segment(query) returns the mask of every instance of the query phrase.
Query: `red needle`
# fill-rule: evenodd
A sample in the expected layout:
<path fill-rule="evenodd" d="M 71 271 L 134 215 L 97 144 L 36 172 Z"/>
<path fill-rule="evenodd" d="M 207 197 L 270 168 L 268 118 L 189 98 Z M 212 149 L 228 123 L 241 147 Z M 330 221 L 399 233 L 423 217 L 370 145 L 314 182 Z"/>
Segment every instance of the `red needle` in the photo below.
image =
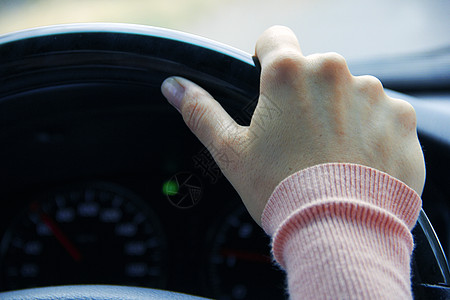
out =
<path fill-rule="evenodd" d="M 224 248 L 220 251 L 220 255 L 227 257 L 235 257 L 238 259 L 245 260 L 253 262 L 262 263 L 271 263 L 271 259 L 270 256 L 258 253 L 248 252 L 250 251 L 236 250 Z"/>
<path fill-rule="evenodd" d="M 60 228 L 58 224 L 47 214 L 41 211 L 37 205 L 37 204 L 32 205 L 32 210 L 36 211 L 39 215 L 44 224 L 49 228 L 55 237 L 65 249 L 69 254 L 76 262 L 80 262 L 82 260 L 82 256 L 79 250 L 75 246 L 67 237 Z"/>

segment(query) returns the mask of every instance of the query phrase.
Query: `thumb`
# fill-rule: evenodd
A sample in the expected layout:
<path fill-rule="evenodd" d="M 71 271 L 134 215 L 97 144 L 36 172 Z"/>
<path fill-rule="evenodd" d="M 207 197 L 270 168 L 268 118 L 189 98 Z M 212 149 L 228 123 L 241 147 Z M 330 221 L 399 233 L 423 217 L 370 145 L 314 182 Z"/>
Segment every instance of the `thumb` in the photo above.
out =
<path fill-rule="evenodd" d="M 225 146 L 234 148 L 237 146 L 231 142 L 231 138 L 236 140 L 241 126 L 236 123 L 216 100 L 206 91 L 191 81 L 178 77 L 170 77 L 164 81 L 161 87 L 162 93 L 167 99 L 182 115 L 185 122 L 190 129 L 210 152 L 217 163 L 221 166 L 217 156 L 228 150 L 223 148 Z M 236 152 L 239 149 L 231 149 Z"/>

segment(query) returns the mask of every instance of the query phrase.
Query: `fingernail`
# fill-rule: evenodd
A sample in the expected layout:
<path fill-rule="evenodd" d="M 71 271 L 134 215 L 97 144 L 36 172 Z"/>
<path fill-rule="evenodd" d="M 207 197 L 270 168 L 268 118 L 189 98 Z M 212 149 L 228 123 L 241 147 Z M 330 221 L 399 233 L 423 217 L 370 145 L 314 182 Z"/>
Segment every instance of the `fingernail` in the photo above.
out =
<path fill-rule="evenodd" d="M 161 89 L 162 93 L 167 99 L 176 109 L 180 111 L 180 105 L 182 100 L 184 96 L 185 91 L 184 87 L 179 84 L 174 78 L 167 78 L 163 83 Z"/>

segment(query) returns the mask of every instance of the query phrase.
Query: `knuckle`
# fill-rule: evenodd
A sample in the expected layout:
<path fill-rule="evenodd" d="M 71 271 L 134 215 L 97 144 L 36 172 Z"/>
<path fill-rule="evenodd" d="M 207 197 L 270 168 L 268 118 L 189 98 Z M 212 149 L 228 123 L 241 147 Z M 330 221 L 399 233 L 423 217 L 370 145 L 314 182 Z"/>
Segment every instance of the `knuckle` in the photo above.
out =
<path fill-rule="evenodd" d="M 198 97 L 193 97 L 195 98 L 190 101 L 188 101 L 184 104 L 183 109 L 183 114 L 186 125 L 195 133 L 199 132 L 201 129 L 201 124 L 204 118 L 206 117 L 207 113 L 207 108 L 199 103 Z"/>
<path fill-rule="evenodd" d="M 416 113 L 414 107 L 409 103 L 407 101 L 401 100 L 396 99 L 396 106 L 395 110 L 398 122 L 402 125 L 402 127 L 409 131 L 416 131 L 417 121 Z"/>
<path fill-rule="evenodd" d="M 383 90 L 383 86 L 380 80 L 377 78 L 373 76 L 369 75 L 362 76 L 362 77 L 366 85 L 370 88 L 381 91 Z"/>
<path fill-rule="evenodd" d="M 327 53 L 319 56 L 317 60 L 317 65 L 316 67 L 317 71 L 326 75 L 331 74 L 338 74 L 350 72 L 348 70 L 346 61 L 344 57 L 337 53 L 331 52 L 333 53 Z"/>
<path fill-rule="evenodd" d="M 291 81 L 296 78 L 301 74 L 302 64 L 302 56 L 298 52 L 291 50 L 284 49 L 276 52 L 272 54 L 272 58 L 268 60 L 267 69 L 270 71 L 265 74 L 270 74 L 270 79 L 280 81 Z"/>
<path fill-rule="evenodd" d="M 360 89 L 372 95 L 383 95 L 384 93 L 384 89 L 383 85 L 379 79 L 373 76 L 369 75 L 363 75 L 365 76 L 360 76 L 356 77 L 359 82 L 360 86 Z"/>

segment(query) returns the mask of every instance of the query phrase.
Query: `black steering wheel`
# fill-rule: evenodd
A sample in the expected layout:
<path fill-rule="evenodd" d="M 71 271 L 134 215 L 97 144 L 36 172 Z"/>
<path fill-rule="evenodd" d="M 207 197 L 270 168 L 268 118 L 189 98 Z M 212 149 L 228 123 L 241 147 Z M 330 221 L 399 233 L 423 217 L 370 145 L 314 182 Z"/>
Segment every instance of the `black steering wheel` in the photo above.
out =
<path fill-rule="evenodd" d="M 161 120 L 159 113 L 168 111 L 168 105 L 160 93 L 160 85 L 165 78 L 174 75 L 186 77 L 201 85 L 212 94 L 239 124 L 248 125 L 259 95 L 259 67 L 249 54 L 219 43 L 185 33 L 145 26 L 118 24 L 76 24 L 45 27 L 8 34 L 0 37 L 0 141 L 0 164 L 6 172 L 1 174 L 0 189 L 6 197 L 28 186 L 36 186 L 47 180 L 68 176 L 63 170 L 70 170 L 73 177 L 100 168 L 113 169 L 108 164 L 110 158 L 104 145 L 110 145 L 113 139 L 120 139 L 113 144 L 121 147 L 131 143 L 138 149 L 135 158 L 122 163 L 138 168 L 148 153 L 155 149 L 154 143 L 134 144 L 135 135 L 119 134 L 139 131 L 143 123 L 137 122 L 126 122 L 119 116 L 124 111 L 137 115 L 147 112 L 148 122 L 153 122 L 156 128 Z M 413 257 L 413 288 L 416 299 L 448 299 L 450 292 L 450 275 L 447 261 L 437 238 L 423 210 L 419 218 L 419 224 L 413 231 L 416 247 Z M 199 299 L 187 295 L 151 289 L 121 286 L 83 285 L 38 288 L 0 293 L 1 299 Z M 60 125 L 77 133 L 83 129 L 83 136 L 99 149 L 100 155 L 93 156 L 86 153 L 77 137 L 60 141 L 57 129 Z M 50 144 L 56 140 L 59 146 L 54 150 L 44 151 L 30 141 L 37 131 L 42 132 L 37 138 Z M 422 138 L 436 140 L 435 133 L 428 129 L 426 121 L 418 121 L 419 132 Z M 413 104 L 418 114 L 427 115 L 427 108 L 419 101 L 405 95 L 399 95 Z M 63 153 L 71 148 L 71 156 L 68 160 Z M 102 126 L 106 121 L 114 123 L 113 127 Z M 172 129 L 167 125 L 168 135 Z M 120 132 L 115 136 L 112 131 Z"/>

